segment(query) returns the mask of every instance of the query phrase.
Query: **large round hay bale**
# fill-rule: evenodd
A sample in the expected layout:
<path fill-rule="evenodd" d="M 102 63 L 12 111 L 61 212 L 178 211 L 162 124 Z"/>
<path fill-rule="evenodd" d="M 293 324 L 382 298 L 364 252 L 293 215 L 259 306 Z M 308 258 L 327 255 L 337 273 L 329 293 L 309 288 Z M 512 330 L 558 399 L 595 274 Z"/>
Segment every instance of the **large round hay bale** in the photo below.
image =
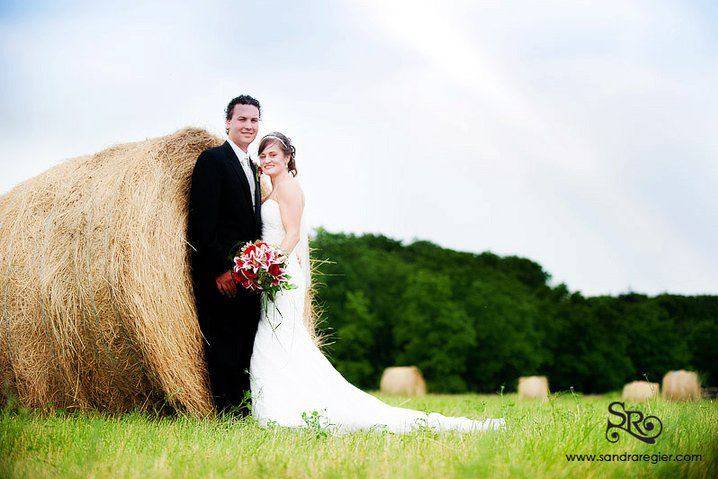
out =
<path fill-rule="evenodd" d="M 644 402 L 656 397 L 658 397 L 659 389 L 659 384 L 645 381 L 633 381 L 625 385 L 622 392 L 622 399 L 631 402 Z"/>
<path fill-rule="evenodd" d="M 548 379 L 544 376 L 529 376 L 519 378 L 518 389 L 518 395 L 519 399 L 548 399 L 549 390 Z"/>
<path fill-rule="evenodd" d="M 392 367 L 386 368 L 382 375 L 380 383 L 380 392 L 384 394 L 410 396 L 422 396 L 426 394 L 426 384 L 420 370 L 415 366 L 406 366 L 404 367 Z"/>
<path fill-rule="evenodd" d="M 697 400 L 701 398 L 701 389 L 699 379 L 696 372 L 681 370 L 668 372 L 664 377 L 662 383 L 662 394 L 664 399 L 675 401 L 680 401 Z"/>
<path fill-rule="evenodd" d="M 202 129 L 187 128 L 163 137 L 115 146 L 93 155 L 73 158 L 19 185 L 0 199 L 0 379 L 25 407 L 97 408 L 114 412 L 167 402 L 175 407 L 200 416 L 212 412 L 201 348 L 201 339 L 190 282 L 186 237 L 187 201 L 192 170 L 199 153 L 221 141 Z"/>

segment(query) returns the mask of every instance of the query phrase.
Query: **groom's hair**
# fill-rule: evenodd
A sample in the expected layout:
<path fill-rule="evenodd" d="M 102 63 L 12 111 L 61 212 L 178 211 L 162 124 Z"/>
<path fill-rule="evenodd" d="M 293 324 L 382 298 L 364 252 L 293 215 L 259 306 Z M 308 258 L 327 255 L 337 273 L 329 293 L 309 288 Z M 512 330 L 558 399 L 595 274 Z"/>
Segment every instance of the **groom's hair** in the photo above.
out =
<path fill-rule="evenodd" d="M 233 112 L 235 105 L 239 104 L 244 105 L 251 105 L 256 107 L 259 111 L 261 118 L 261 107 L 259 101 L 252 97 L 248 95 L 241 95 L 232 99 L 227 106 L 225 111 L 226 119 L 229 120 L 232 118 Z"/>

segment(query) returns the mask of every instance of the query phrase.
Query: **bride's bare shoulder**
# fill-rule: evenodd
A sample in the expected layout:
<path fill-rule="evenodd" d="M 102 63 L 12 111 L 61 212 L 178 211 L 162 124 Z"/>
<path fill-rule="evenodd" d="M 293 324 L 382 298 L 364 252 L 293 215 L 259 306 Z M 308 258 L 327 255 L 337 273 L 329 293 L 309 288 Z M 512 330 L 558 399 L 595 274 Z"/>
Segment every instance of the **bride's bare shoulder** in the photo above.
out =
<path fill-rule="evenodd" d="M 293 178 L 284 182 L 276 188 L 276 195 L 280 201 L 295 204 L 304 205 L 304 195 L 301 186 L 297 180 Z"/>

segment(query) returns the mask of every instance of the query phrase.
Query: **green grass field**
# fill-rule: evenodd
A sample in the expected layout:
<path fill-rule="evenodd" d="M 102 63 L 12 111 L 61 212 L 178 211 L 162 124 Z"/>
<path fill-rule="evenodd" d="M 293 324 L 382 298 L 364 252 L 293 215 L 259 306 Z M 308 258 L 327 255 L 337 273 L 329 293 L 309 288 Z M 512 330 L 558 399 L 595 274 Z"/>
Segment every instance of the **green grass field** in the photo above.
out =
<path fill-rule="evenodd" d="M 140 412 L 114 417 L 97 414 L 57 412 L 48 416 L 25 410 L 0 411 L 0 478 L 82 477 L 103 478 L 188 477 L 408 477 L 569 477 L 573 478 L 632 477 L 718 477 L 718 402 L 705 400 L 687 404 L 666 403 L 660 400 L 635 407 L 643 412 L 658 416 L 663 422 L 663 432 L 652 446 L 623 433 L 614 445 L 605 440 L 608 404 L 618 396 L 613 395 L 586 397 L 569 394 L 553 395 L 548 402 L 518 402 L 516 396 L 434 395 L 409 400 L 395 397 L 381 397 L 391 404 L 469 417 L 507 417 L 508 429 L 502 432 L 436 434 L 423 430 L 407 436 L 378 432 L 333 436 L 313 427 L 293 432 L 282 428 L 260 429 L 252 419 L 198 420 L 186 417 L 154 418 Z M 649 454 L 648 462 L 568 462 L 566 454 Z M 652 462 L 659 454 L 700 454 L 703 460 Z"/>

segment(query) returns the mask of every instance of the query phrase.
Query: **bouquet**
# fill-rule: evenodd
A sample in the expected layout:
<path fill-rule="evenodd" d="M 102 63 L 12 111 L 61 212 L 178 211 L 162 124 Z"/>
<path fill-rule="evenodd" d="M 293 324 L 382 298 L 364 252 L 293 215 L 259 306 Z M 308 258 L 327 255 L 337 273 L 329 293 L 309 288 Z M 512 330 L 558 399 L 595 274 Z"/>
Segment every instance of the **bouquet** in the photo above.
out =
<path fill-rule="evenodd" d="M 238 251 L 238 255 L 234 257 L 234 265 L 232 275 L 236 283 L 252 291 L 263 291 L 268 299 L 273 301 L 278 291 L 295 289 L 296 285 L 290 283 L 291 276 L 286 273 L 286 256 L 282 250 L 263 241 L 257 240 L 243 245 Z"/>

